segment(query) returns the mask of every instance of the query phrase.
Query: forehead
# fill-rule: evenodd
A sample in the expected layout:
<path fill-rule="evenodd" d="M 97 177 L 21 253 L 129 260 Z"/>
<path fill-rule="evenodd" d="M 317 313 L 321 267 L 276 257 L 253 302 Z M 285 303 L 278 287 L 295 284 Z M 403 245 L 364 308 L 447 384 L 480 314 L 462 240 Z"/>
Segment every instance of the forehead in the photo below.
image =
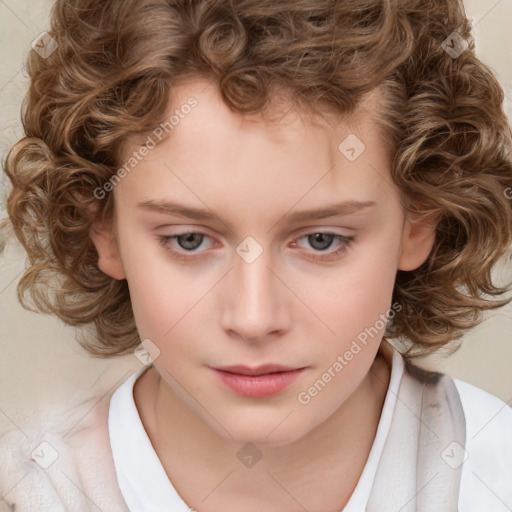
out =
<path fill-rule="evenodd" d="M 273 104 L 276 108 L 268 114 L 245 115 L 233 112 L 225 103 L 215 82 L 198 79 L 181 82 L 172 89 L 165 119 L 170 120 L 174 117 L 169 134 L 151 150 L 122 184 L 133 198 L 140 201 L 169 197 L 188 197 L 190 204 L 220 208 L 226 200 L 241 212 L 244 208 L 265 205 L 269 208 L 300 203 L 302 207 L 317 206 L 323 202 L 338 202 L 344 200 L 370 201 L 384 195 L 383 187 L 393 188 L 389 174 L 390 154 L 389 147 L 381 135 L 378 123 L 382 106 L 378 91 L 367 95 L 350 118 L 324 114 L 313 117 L 308 113 L 295 111 L 283 96 L 277 96 Z M 126 156 L 137 147 L 132 145 Z"/>
<path fill-rule="evenodd" d="M 376 88 L 362 97 L 352 113 L 337 113 L 326 103 L 308 104 L 302 110 L 294 105 L 291 99 L 292 93 L 283 87 L 275 86 L 271 90 L 269 102 L 264 111 L 254 114 L 234 112 L 224 102 L 218 83 L 214 80 L 209 80 L 205 78 L 184 76 L 178 79 L 170 91 L 167 118 L 187 104 L 192 96 L 197 102 L 198 108 L 193 108 L 193 117 L 197 119 L 197 124 L 208 123 L 209 128 L 215 124 L 218 129 L 233 127 L 238 131 L 242 128 L 248 131 L 251 127 L 263 129 L 271 134 L 272 138 L 285 141 L 291 140 L 294 134 L 298 136 L 306 131 L 328 129 L 335 130 L 341 126 L 346 130 L 358 131 L 365 136 L 369 137 L 374 128 L 378 127 L 385 114 L 385 94 L 383 88 Z M 192 127 L 195 123 L 193 119 L 187 123 Z"/>

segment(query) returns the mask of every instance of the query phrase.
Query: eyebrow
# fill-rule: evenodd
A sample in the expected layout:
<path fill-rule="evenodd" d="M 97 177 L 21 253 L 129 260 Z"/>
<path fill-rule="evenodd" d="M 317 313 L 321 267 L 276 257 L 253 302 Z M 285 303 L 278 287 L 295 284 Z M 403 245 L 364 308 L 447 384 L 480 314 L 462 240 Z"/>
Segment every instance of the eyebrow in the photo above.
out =
<path fill-rule="evenodd" d="M 322 219 L 335 216 L 349 215 L 371 207 L 377 204 L 373 201 L 358 201 L 352 200 L 329 205 L 316 209 L 306 210 L 284 215 L 288 222 L 296 222 Z M 147 200 L 137 204 L 137 207 L 149 211 L 173 215 L 177 215 L 197 220 L 212 220 L 220 218 L 209 210 L 191 207 L 175 202 L 163 200 Z"/>

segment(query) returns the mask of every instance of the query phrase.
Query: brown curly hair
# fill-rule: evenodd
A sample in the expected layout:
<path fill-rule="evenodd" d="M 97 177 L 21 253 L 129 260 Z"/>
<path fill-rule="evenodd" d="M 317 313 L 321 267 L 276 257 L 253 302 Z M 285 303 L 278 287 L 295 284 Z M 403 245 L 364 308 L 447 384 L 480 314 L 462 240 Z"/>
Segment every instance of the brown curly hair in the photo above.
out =
<path fill-rule="evenodd" d="M 130 137 L 145 134 L 161 122 L 174 84 L 183 77 L 205 77 L 218 83 L 224 101 L 235 113 L 264 113 L 278 90 L 286 90 L 298 110 L 318 111 L 323 108 L 340 115 L 352 114 L 365 94 L 382 87 L 388 102 L 381 126 L 394 154 L 391 173 L 406 212 L 423 213 L 437 219 L 434 246 L 426 262 L 414 271 L 398 271 L 392 301 L 401 304 L 384 336 L 411 340 L 406 359 L 434 352 L 482 321 L 480 312 L 505 305 L 512 299 L 496 301 L 483 297 L 501 295 L 511 289 L 492 285 L 492 267 L 509 251 L 512 240 L 512 206 L 506 191 L 512 191 L 512 133 L 502 106 L 504 94 L 493 72 L 476 57 L 470 23 L 459 0 L 230 0 L 57 0 L 51 13 L 51 35 L 59 46 L 45 59 L 32 50 L 26 64 L 32 82 L 24 103 L 23 122 L 26 136 L 11 149 L 4 166 L 12 185 L 7 206 L 10 221 L 31 262 L 18 284 L 18 296 L 25 308 L 55 314 L 73 327 L 94 324 L 96 340 L 79 340 L 92 356 L 108 357 L 132 352 L 140 342 L 134 319 L 126 280 L 115 280 L 98 269 L 98 255 L 89 235 L 92 224 L 113 219 L 113 193 L 98 201 L 93 192 L 112 177 L 121 163 L 123 145 Z M 455 39 L 467 41 L 469 47 L 458 56 L 450 55 L 446 47 L 455 48 Z M 25 299 L 29 290 L 33 306 Z"/>

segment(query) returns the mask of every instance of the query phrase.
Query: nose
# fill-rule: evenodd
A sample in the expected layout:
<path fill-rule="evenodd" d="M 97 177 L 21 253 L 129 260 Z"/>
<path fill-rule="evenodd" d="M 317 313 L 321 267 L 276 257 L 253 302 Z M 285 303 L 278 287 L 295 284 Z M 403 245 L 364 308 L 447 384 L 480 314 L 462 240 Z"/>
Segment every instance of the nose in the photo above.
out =
<path fill-rule="evenodd" d="M 272 268 L 272 262 L 268 250 L 264 250 L 256 260 L 249 263 L 235 253 L 233 270 L 227 277 L 223 294 L 226 299 L 224 304 L 223 319 L 223 327 L 231 336 L 235 336 L 244 341 L 261 342 L 270 337 L 281 335 L 289 328 L 290 318 L 290 312 L 287 306 L 291 293 L 277 276 L 276 270 Z"/>

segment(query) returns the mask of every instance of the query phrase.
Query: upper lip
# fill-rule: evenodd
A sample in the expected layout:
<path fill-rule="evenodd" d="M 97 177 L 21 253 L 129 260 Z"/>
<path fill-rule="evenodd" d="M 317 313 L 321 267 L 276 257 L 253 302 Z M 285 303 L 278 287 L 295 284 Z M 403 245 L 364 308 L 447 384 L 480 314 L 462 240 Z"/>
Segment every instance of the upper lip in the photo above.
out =
<path fill-rule="evenodd" d="M 298 367 L 288 367 L 280 365 L 274 364 L 267 364 L 256 367 L 250 367 L 243 365 L 221 366 L 217 367 L 213 367 L 213 369 L 224 371 L 237 374 L 246 375 L 262 375 L 270 373 L 290 371 L 302 369 Z"/>

